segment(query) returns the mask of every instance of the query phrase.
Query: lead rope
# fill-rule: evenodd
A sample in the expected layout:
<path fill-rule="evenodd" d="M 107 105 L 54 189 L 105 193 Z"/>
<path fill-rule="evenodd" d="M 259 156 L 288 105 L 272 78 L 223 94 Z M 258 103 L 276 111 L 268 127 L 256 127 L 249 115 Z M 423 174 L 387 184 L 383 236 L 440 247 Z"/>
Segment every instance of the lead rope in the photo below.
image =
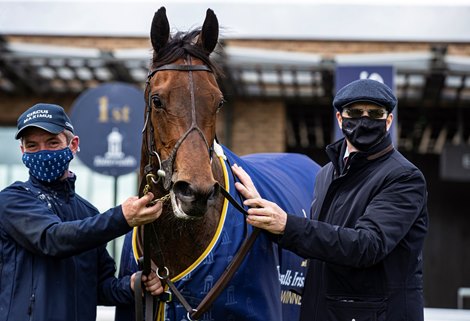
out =
<path fill-rule="evenodd" d="M 155 315 L 157 310 L 155 306 L 155 299 L 153 296 L 142 289 L 142 275 L 149 275 L 151 270 L 150 247 L 150 243 L 148 239 L 151 232 L 151 224 L 146 224 L 144 227 L 144 232 L 143 257 L 139 261 L 139 267 L 140 271 L 136 272 L 136 276 L 134 284 L 135 314 L 136 321 L 143 321 L 144 319 L 143 313 L 144 307 L 142 298 L 145 297 L 145 320 L 151 321 L 155 321 Z M 152 185 L 156 185 L 162 177 L 165 177 L 165 173 L 162 170 L 162 165 L 159 155 L 153 150 L 155 149 L 153 137 L 153 126 L 150 126 L 150 92 L 147 104 L 145 123 L 142 132 L 147 143 L 148 151 L 148 163 L 144 169 L 146 184 L 142 190 L 142 194 L 138 196 L 147 195 Z M 158 161 L 159 168 L 156 175 L 152 173 L 152 156 L 156 156 Z M 153 206 L 156 202 L 160 201 L 163 203 L 171 197 L 169 193 L 162 197 L 149 202 L 148 206 Z M 148 77 L 146 91 L 149 83 L 149 79 Z"/>
<path fill-rule="evenodd" d="M 155 308 L 155 300 L 153 296 L 148 293 L 144 293 L 142 287 L 142 275 L 149 275 L 151 270 L 150 251 L 150 243 L 147 236 L 152 232 L 151 228 L 155 227 L 151 224 L 146 224 L 144 227 L 144 248 L 143 250 L 144 254 L 143 261 L 139 262 L 142 267 L 141 271 L 136 272 L 136 276 L 134 286 L 135 312 L 136 320 L 140 321 L 144 320 L 143 315 L 143 304 L 142 297 L 144 294 L 145 300 L 145 320 L 149 320 L 151 321 L 155 320 L 156 309 Z M 160 178 L 149 172 L 146 176 L 146 184 L 142 191 L 142 195 L 148 194 L 152 184 L 157 184 Z M 151 207 L 159 201 L 163 203 L 169 199 L 170 199 L 170 192 L 162 197 L 152 200 L 149 204 Z M 157 248 L 160 249 L 159 245 Z M 163 257 L 161 254 L 160 252 L 160 256 Z M 154 234 L 155 230 L 153 230 Z"/>
<path fill-rule="evenodd" d="M 147 183 L 144 187 L 142 194 L 144 195 L 148 194 L 149 190 L 150 190 L 151 184 L 157 184 L 159 179 L 160 178 L 156 179 L 158 177 L 154 174 L 150 173 L 146 175 L 146 179 Z M 152 201 L 147 204 L 150 206 L 156 205 L 155 204 L 159 201 L 163 203 L 168 200 L 170 199 L 170 193 L 168 193 L 160 198 L 152 200 Z"/>

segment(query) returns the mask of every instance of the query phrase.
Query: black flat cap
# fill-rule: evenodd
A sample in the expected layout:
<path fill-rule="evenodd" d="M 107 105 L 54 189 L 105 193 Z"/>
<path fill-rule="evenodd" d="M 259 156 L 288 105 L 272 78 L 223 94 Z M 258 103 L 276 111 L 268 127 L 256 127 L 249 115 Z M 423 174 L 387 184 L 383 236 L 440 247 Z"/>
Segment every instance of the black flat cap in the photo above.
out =
<path fill-rule="evenodd" d="M 397 99 L 390 88 L 384 84 L 378 81 L 369 79 L 361 79 L 349 83 L 338 91 L 333 101 L 333 106 L 340 112 L 342 112 L 343 108 L 357 102 L 369 102 L 385 108 L 390 113 L 395 107 L 397 103 Z"/>

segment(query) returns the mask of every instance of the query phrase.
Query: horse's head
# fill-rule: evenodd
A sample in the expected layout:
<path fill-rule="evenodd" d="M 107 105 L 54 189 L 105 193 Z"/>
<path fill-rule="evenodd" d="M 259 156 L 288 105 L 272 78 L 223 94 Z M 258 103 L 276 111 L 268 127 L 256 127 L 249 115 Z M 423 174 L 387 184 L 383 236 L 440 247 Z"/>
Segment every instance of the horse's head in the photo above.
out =
<path fill-rule="evenodd" d="M 170 194 L 174 215 L 183 219 L 201 217 L 218 195 L 219 187 L 212 171 L 213 144 L 215 137 L 216 114 L 224 100 L 216 80 L 218 68 L 209 58 L 218 41 L 218 21 L 212 10 L 208 9 L 202 29 L 186 33 L 180 33 L 170 36 L 170 29 L 164 6 L 155 13 L 151 28 L 151 40 L 154 52 L 145 92 L 146 105 L 145 128 L 142 147 L 141 176 L 144 180 L 148 173 L 156 174 L 158 168 L 161 179 L 160 195 L 163 190 Z"/>

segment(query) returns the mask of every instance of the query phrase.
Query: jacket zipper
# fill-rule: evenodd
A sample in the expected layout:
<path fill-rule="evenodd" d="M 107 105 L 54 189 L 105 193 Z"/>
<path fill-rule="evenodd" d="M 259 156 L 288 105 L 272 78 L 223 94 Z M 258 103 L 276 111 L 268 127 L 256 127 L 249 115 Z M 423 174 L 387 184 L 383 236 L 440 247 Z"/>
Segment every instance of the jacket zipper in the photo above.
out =
<path fill-rule="evenodd" d="M 28 309 L 29 321 L 32 321 L 33 319 L 33 314 L 35 299 L 35 295 L 36 289 L 34 283 L 34 279 L 35 263 L 35 259 L 33 255 L 31 262 L 31 292 L 29 305 Z"/>
<path fill-rule="evenodd" d="M 30 303 L 28 308 L 28 312 L 29 318 L 30 321 L 33 320 L 33 311 L 35 299 L 35 295 L 33 292 L 30 298 Z"/>

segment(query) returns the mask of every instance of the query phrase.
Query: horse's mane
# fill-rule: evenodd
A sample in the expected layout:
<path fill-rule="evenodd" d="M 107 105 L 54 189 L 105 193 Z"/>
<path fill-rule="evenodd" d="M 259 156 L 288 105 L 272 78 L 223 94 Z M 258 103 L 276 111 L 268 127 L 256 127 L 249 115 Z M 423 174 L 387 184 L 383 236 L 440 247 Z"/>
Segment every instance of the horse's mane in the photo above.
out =
<path fill-rule="evenodd" d="M 169 41 L 157 52 L 159 53 L 154 52 L 152 60 L 152 69 L 154 69 L 164 65 L 173 63 L 177 59 L 185 58 L 189 55 L 199 59 L 205 63 L 213 72 L 218 77 L 222 75 L 222 71 L 219 65 L 209 57 L 209 54 L 200 46 L 195 45 L 197 38 L 201 32 L 201 29 L 196 29 L 188 32 L 178 32 L 170 37 Z"/>

